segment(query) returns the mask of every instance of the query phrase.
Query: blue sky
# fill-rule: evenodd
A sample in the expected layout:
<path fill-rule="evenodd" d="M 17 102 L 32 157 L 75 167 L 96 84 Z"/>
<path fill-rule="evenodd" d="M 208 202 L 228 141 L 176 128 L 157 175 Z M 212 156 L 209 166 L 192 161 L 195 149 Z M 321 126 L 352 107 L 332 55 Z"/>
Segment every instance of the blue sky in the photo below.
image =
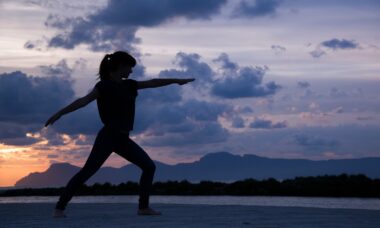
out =
<path fill-rule="evenodd" d="M 121 1 L 64 1 L 21 0 L 0 2 L 0 146 L 0 169 L 15 170 L 24 167 L 23 171 L 6 176 L 3 185 L 11 183 L 18 177 L 32 171 L 44 170 L 51 163 L 63 161 L 82 166 L 89 152 L 95 136 L 101 126 L 95 103 L 64 117 L 50 128 L 42 129 L 43 124 L 49 116 L 78 97 L 85 95 L 96 84 L 96 75 L 100 61 L 106 53 L 122 50 L 130 52 L 140 60 L 131 78 L 142 81 L 151 78 L 195 77 L 197 82 L 182 87 L 173 85 L 161 89 L 141 91 L 138 97 L 137 114 L 133 138 L 156 160 L 172 164 L 197 160 L 202 155 L 217 151 L 226 151 L 236 154 L 253 154 L 269 157 L 323 159 L 368 157 L 380 155 L 379 93 L 380 77 L 380 33 L 378 28 L 380 3 L 376 1 L 218 0 L 204 1 L 199 0 Z M 105 165 L 120 166 L 128 163 L 113 155 Z"/>

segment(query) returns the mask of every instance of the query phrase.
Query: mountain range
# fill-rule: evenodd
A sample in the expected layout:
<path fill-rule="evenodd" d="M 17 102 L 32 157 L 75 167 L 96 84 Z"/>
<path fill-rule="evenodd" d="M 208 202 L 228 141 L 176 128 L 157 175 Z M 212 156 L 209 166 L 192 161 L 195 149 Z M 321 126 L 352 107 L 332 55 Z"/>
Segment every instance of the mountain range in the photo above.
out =
<path fill-rule="evenodd" d="M 293 178 L 299 176 L 338 175 L 343 173 L 350 174 L 363 174 L 371 178 L 380 178 L 380 158 L 376 157 L 352 159 L 343 159 L 321 160 L 317 161 L 304 159 L 288 159 L 270 158 L 262 157 L 250 154 L 240 155 L 236 155 L 226 152 L 216 152 L 207 154 L 197 161 L 190 163 L 181 163 L 173 165 L 169 165 L 155 160 L 156 169 L 154 181 L 183 180 L 187 180 L 191 182 L 198 182 L 203 180 L 229 182 L 250 178 L 259 179 L 274 178 L 278 180 Z M 33 172 L 17 181 L 14 187 L 29 187 L 33 188 L 48 187 L 56 187 L 65 186 L 72 176 L 80 170 L 80 167 L 74 166 L 68 163 L 53 163 L 45 172 Z M 107 182 L 114 184 L 130 181 L 138 182 L 142 171 L 132 163 L 119 168 L 105 167 L 100 168 L 97 173 L 86 182 L 87 186 L 96 183 L 103 183 Z"/>

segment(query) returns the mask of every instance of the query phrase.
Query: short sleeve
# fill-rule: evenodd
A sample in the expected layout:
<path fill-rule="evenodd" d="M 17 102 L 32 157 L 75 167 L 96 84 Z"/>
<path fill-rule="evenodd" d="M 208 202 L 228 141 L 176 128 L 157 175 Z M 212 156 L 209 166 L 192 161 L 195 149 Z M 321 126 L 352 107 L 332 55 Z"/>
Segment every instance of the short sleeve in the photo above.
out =
<path fill-rule="evenodd" d="M 128 79 L 125 81 L 127 81 L 129 85 L 133 90 L 137 90 L 137 81 L 132 79 Z"/>
<path fill-rule="evenodd" d="M 111 86 L 107 80 L 104 80 L 97 82 L 95 86 L 95 87 L 98 91 L 101 97 L 103 94 L 103 96 L 109 94 L 112 90 L 113 92 L 113 90 Z"/>
<path fill-rule="evenodd" d="M 98 91 L 99 94 L 103 94 L 104 89 L 104 85 L 103 81 L 100 81 L 96 83 L 95 87 Z"/>
<path fill-rule="evenodd" d="M 137 92 L 138 88 L 137 81 L 132 79 L 128 79 L 124 81 L 126 82 L 125 83 L 127 86 L 129 91 L 133 92 L 131 93 L 136 95 L 139 93 Z"/>

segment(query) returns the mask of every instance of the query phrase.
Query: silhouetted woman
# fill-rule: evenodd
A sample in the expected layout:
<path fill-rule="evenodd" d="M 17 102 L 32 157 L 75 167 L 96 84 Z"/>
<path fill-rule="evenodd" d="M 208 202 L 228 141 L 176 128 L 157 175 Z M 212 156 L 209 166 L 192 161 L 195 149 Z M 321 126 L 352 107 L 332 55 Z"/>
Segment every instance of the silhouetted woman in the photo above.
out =
<path fill-rule="evenodd" d="M 104 125 L 99 131 L 90 154 L 83 168 L 71 178 L 61 195 L 55 207 L 53 217 L 66 217 L 64 211 L 68 203 L 73 196 L 77 188 L 88 180 L 102 165 L 112 152 L 116 153 L 142 169 L 142 173 L 139 184 L 139 202 L 138 215 L 160 215 L 161 213 L 149 207 L 149 197 L 155 170 L 155 164 L 144 150 L 129 138 L 129 133 L 133 128 L 135 109 L 135 101 L 139 89 L 152 88 L 164 86 L 175 83 L 182 85 L 195 80 L 193 79 L 153 79 L 145 81 L 136 81 L 131 79 L 127 79 L 133 68 L 136 64 L 136 59 L 126 52 L 118 51 L 114 53 L 106 55 L 101 62 L 99 70 L 100 80 L 89 94 L 83 97 L 78 99 L 49 118 L 45 124 L 45 127 L 55 122 L 63 115 L 83 107 L 89 103 L 96 99 L 100 118 Z"/>

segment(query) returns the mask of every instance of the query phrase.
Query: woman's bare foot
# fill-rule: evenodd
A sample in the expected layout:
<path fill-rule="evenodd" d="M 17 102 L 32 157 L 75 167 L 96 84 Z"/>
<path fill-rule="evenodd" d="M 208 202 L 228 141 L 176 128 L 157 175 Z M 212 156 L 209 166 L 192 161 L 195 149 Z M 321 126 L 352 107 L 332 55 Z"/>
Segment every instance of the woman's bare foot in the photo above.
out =
<path fill-rule="evenodd" d="M 63 218 L 67 217 L 64 213 L 64 211 L 59 209 L 55 209 L 53 215 L 54 218 Z"/>
<path fill-rule="evenodd" d="M 138 215 L 161 215 L 162 213 L 158 211 L 152 210 L 154 209 L 147 207 L 149 208 L 139 209 L 138 210 Z"/>

